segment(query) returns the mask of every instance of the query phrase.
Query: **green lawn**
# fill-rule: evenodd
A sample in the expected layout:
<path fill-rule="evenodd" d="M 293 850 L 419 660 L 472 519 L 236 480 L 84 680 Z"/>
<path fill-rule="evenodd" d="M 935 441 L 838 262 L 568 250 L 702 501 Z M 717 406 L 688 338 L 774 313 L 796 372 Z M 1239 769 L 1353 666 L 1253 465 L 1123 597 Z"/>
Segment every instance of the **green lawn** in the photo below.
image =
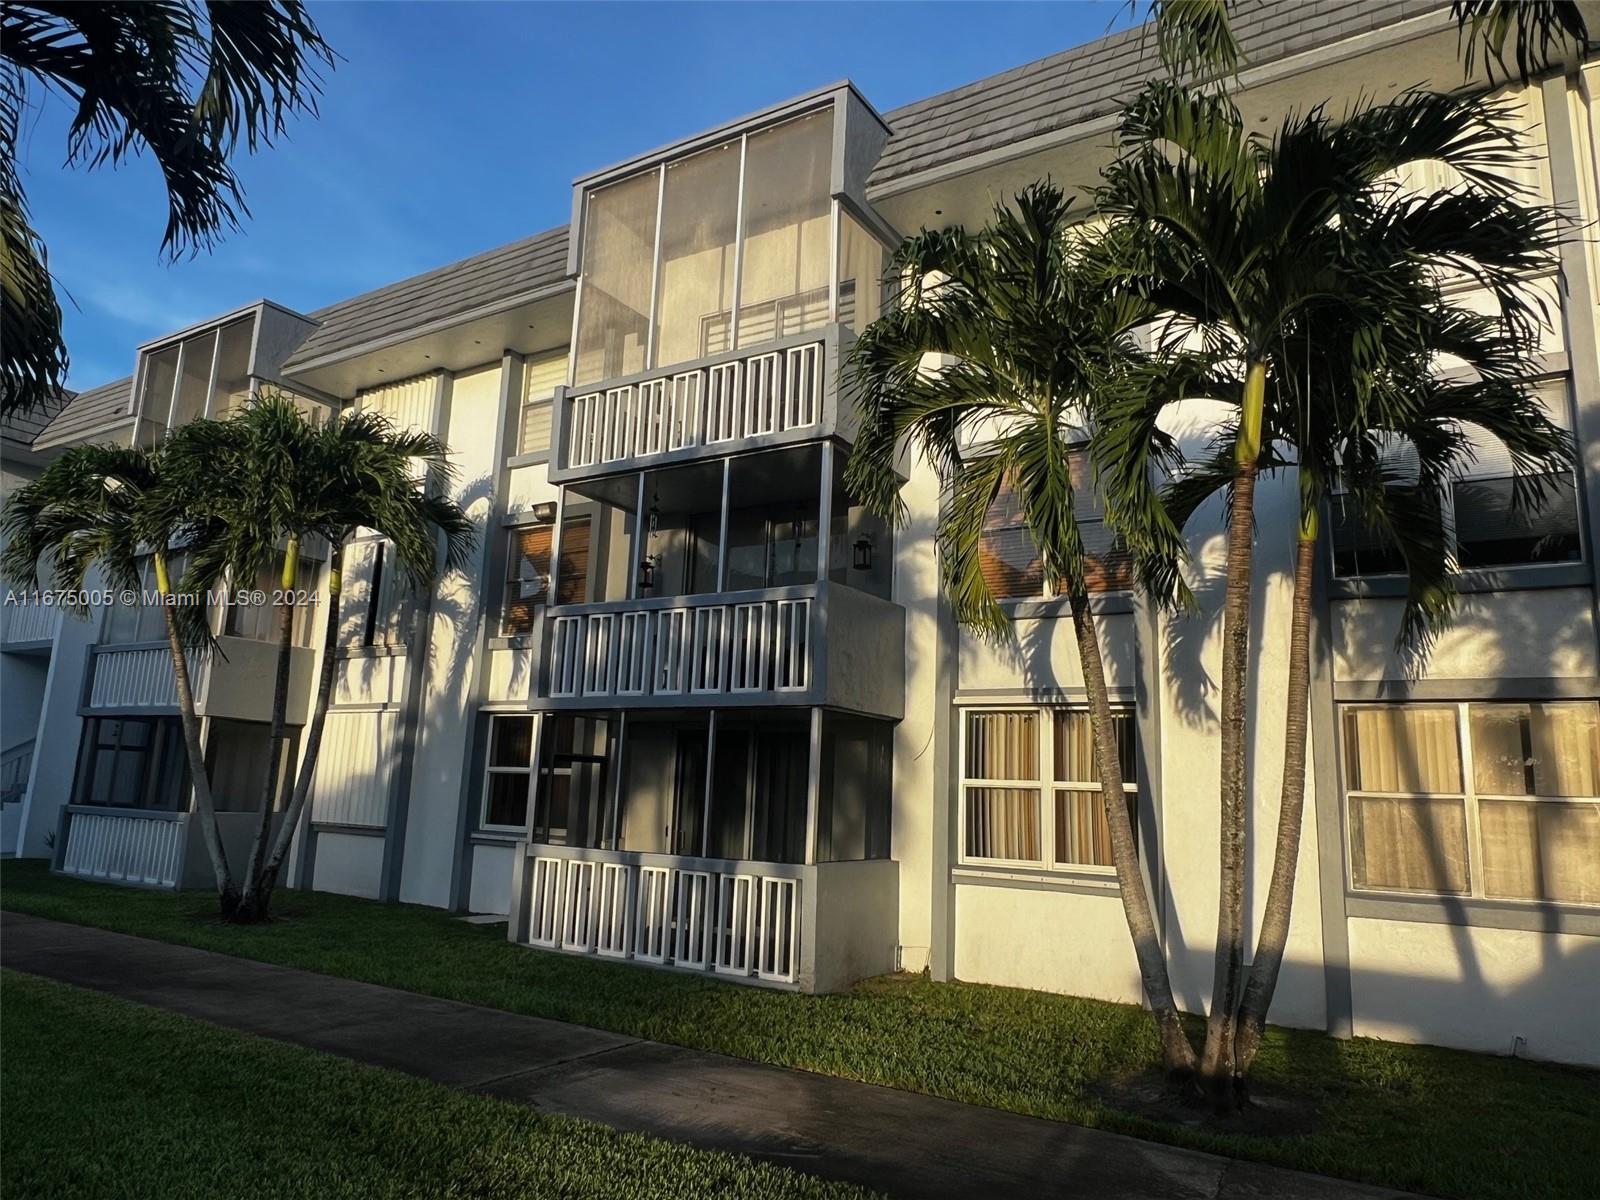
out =
<path fill-rule="evenodd" d="M 133 1003 L 9 971 L 0 973 L 0 1089 L 6 1118 L 0 1128 L 0 1189 L 9 1200 L 64 1197 L 171 1200 L 225 1196 L 335 1198 L 441 1197 L 724 1197 L 859 1200 L 871 1194 L 727 1154 L 699 1151 L 456 1091 L 423 1080 L 219 1028 Z"/>
<path fill-rule="evenodd" d="M 433 909 L 378 904 L 322 894 L 285 893 L 277 904 L 281 919 L 263 928 L 237 929 L 215 921 L 210 896 L 136 891 L 52 877 L 36 862 L 7 862 L 0 869 L 0 906 L 470 1002 L 1134 1134 L 1182 1145 L 1443 1196 L 1496 1198 L 1600 1196 L 1600 1074 L 1461 1052 L 1272 1029 L 1256 1064 L 1257 1085 L 1295 1092 L 1316 1107 L 1313 1130 L 1290 1137 L 1224 1133 L 1154 1120 L 1109 1106 L 1097 1093 L 1108 1082 L 1149 1069 L 1159 1058 L 1148 1017 L 1134 1007 L 1014 989 L 896 977 L 869 981 L 845 994 L 809 997 L 726 984 L 715 980 L 533 951 L 506 943 L 503 927 L 471 926 Z"/>

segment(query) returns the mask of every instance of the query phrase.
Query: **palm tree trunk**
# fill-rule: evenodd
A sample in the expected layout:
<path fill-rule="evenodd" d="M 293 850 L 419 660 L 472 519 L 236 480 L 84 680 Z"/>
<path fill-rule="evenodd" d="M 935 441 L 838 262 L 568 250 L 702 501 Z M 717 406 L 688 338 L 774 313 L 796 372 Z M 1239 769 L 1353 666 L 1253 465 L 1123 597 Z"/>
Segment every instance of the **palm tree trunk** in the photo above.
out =
<path fill-rule="evenodd" d="M 281 599 L 276 607 L 277 629 L 277 649 L 268 761 L 261 791 L 258 821 L 250 853 L 237 919 L 245 921 L 262 921 L 267 915 L 266 897 L 260 893 L 260 877 L 271 833 L 272 819 L 279 793 L 279 781 L 287 739 L 287 708 L 291 673 L 294 594 L 299 554 L 299 537 L 292 535 L 287 540 L 280 577 Z"/>
<path fill-rule="evenodd" d="M 1123 908 L 1135 950 L 1144 992 L 1159 1031 L 1165 1069 L 1172 1080 L 1192 1078 L 1196 1065 L 1195 1053 L 1181 1025 L 1138 856 L 1137 845 L 1126 802 L 1102 655 L 1087 595 L 1075 592 L 1070 599 L 1074 630 L 1077 638 L 1090 711 L 1096 759 Z"/>
<path fill-rule="evenodd" d="M 1259 1046 L 1286 947 L 1302 831 L 1305 785 L 1310 663 L 1310 622 L 1318 529 L 1318 509 L 1302 471 L 1302 508 L 1297 543 L 1291 621 L 1284 764 L 1274 864 L 1255 955 L 1239 1011 L 1235 1056 L 1237 1073 L 1241 1078 L 1248 1072 Z"/>
<path fill-rule="evenodd" d="M 260 875 L 259 889 L 263 910 L 268 904 L 291 845 L 295 830 L 308 800 L 337 672 L 337 657 L 344 545 L 341 538 L 331 546 L 328 585 L 328 608 L 317 690 L 296 781 L 276 839 Z"/>
<path fill-rule="evenodd" d="M 1253 563 L 1253 500 L 1261 445 L 1267 365 L 1258 361 L 1249 364 L 1237 437 L 1235 471 L 1228 532 L 1221 674 L 1221 750 L 1218 921 L 1212 998 L 1200 1070 L 1205 1087 L 1220 1110 L 1236 1107 L 1235 1070 L 1235 1039 L 1244 947 L 1243 906 L 1245 855 L 1249 625 Z"/>
<path fill-rule="evenodd" d="M 220 835 L 200 737 L 200 723 L 197 715 L 187 659 L 179 632 L 175 610 L 168 600 L 173 594 L 165 552 L 157 551 L 152 556 L 157 589 L 162 599 L 163 619 L 173 666 L 180 718 L 193 789 L 195 813 L 201 827 L 202 837 L 212 864 L 221 914 L 230 917 L 238 906 L 239 896 L 228 866 L 225 848 Z"/>

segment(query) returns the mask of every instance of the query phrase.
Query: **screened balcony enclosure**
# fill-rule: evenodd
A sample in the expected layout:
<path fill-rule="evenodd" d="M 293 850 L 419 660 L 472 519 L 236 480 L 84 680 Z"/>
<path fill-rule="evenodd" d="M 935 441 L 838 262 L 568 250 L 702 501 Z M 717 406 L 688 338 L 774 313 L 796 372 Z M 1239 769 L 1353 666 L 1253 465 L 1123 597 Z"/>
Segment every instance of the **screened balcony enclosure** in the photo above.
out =
<path fill-rule="evenodd" d="M 137 444 L 149 446 L 161 441 L 167 431 L 200 418 L 225 419 L 240 410 L 263 384 L 277 386 L 312 420 L 320 422 L 333 412 L 331 405 L 276 382 L 280 358 L 293 345 L 297 330 L 307 325 L 305 320 L 263 302 L 244 312 L 232 313 L 210 324 L 142 349 L 136 371 Z"/>
<path fill-rule="evenodd" d="M 580 276 L 570 388 L 557 404 L 561 446 L 551 474 L 592 473 L 622 459 L 668 455 L 692 457 L 712 446 L 803 431 L 812 438 L 832 432 L 831 396 L 841 340 L 882 312 L 885 273 L 894 234 L 865 201 L 864 181 L 887 130 L 853 90 L 840 88 L 813 95 L 663 153 L 638 160 L 578 183 L 571 267 Z"/>
<path fill-rule="evenodd" d="M 828 440 L 584 481 L 564 488 L 564 512 L 591 514 L 603 537 L 593 545 L 587 601 L 554 603 L 542 628 L 544 651 L 535 695 L 540 707 L 579 708 L 601 701 L 635 709 L 708 705 L 824 704 L 897 718 L 902 709 L 903 609 L 890 600 L 894 547 L 891 527 L 855 501 L 843 484 L 845 449 Z"/>
<path fill-rule="evenodd" d="M 889 858 L 892 724 L 817 709 L 775 708 L 762 711 L 648 714 L 593 711 L 545 716 L 529 834 L 515 865 L 510 938 L 529 945 L 725 976 L 735 981 L 813 991 L 830 989 L 893 966 L 893 899 L 898 869 Z"/>

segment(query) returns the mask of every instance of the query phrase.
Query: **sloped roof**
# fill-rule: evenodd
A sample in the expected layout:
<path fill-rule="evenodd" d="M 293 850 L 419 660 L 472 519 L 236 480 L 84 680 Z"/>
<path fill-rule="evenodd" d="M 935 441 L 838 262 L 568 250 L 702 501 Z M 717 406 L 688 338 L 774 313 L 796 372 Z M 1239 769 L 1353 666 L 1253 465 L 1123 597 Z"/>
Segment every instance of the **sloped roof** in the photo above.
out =
<path fill-rule="evenodd" d="M 13 412 L 0 419 L 0 438 L 7 442 L 24 447 L 30 447 L 43 431 L 62 411 L 76 394 L 69 392 L 60 392 L 55 398 L 24 411 Z"/>
<path fill-rule="evenodd" d="M 869 181 L 869 192 L 916 175 L 1114 112 L 1119 102 L 1162 71 L 1150 27 L 1142 26 L 1090 42 L 889 112 L 885 119 L 894 131 Z M 1449 0 L 1241 0 L 1232 7 L 1231 22 L 1248 67 L 1258 67 L 1448 6 Z"/>
<path fill-rule="evenodd" d="M 108 427 L 122 424 L 132 419 L 128 409 L 131 393 L 132 376 L 77 393 L 34 439 L 35 448 L 76 439 Z"/>
<path fill-rule="evenodd" d="M 321 323 L 292 354 L 283 366 L 286 372 L 384 337 L 495 306 L 564 280 L 569 227 L 562 226 L 400 281 L 307 314 Z"/>

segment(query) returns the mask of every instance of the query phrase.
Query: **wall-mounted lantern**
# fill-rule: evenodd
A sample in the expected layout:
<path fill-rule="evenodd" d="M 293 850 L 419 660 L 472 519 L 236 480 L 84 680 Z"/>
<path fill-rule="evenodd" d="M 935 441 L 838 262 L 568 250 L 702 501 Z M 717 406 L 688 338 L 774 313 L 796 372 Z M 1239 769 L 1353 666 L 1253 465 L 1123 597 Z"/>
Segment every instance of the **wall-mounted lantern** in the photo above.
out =
<path fill-rule="evenodd" d="M 854 542 L 853 568 L 859 571 L 870 571 L 872 566 L 873 545 L 870 538 L 864 535 Z"/>
<path fill-rule="evenodd" d="M 656 555 L 647 555 L 638 563 L 638 590 L 645 591 L 653 589 L 655 583 L 656 567 Z"/>

